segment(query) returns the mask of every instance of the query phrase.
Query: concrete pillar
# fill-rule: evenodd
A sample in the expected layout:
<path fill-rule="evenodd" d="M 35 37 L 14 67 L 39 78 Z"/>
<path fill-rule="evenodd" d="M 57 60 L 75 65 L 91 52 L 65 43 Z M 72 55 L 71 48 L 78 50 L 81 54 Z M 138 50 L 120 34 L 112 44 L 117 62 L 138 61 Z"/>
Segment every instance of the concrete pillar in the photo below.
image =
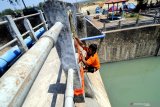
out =
<path fill-rule="evenodd" d="M 159 35 L 157 38 L 156 43 L 157 41 L 157 46 L 155 52 L 155 56 L 159 56 L 160 54 L 160 37 L 159 29 L 160 27 L 156 27 L 155 31 L 155 35 L 154 33 L 155 37 L 157 35 Z"/>
<path fill-rule="evenodd" d="M 118 21 L 118 29 L 121 29 L 121 21 Z"/>
<path fill-rule="evenodd" d="M 39 15 L 41 20 L 43 24 L 43 26 L 47 32 L 48 28 L 46 24 L 44 16 L 41 10 L 39 10 L 37 11 L 41 14 Z"/>
<path fill-rule="evenodd" d="M 136 22 L 135 26 L 138 26 L 139 24 L 139 12 L 136 18 Z"/>
<path fill-rule="evenodd" d="M 72 13 L 73 20 L 74 25 L 76 25 L 76 20 L 74 19 L 76 15 L 76 10 L 73 5 L 69 3 L 65 3 L 61 1 L 47 1 L 44 6 L 44 8 L 45 16 L 46 16 L 49 27 L 55 23 L 56 21 L 60 21 L 64 26 L 62 32 L 61 32 L 57 42 L 57 50 L 59 55 L 61 59 L 62 67 L 66 73 L 66 75 L 68 71 L 70 67 L 71 68 L 75 71 L 74 74 L 74 89 L 78 89 L 82 87 L 81 84 L 81 80 L 79 67 L 76 61 L 76 57 L 74 51 L 74 47 L 72 45 L 72 37 L 71 26 L 69 22 L 68 11 L 71 11 Z M 84 101 L 84 97 L 83 95 L 80 99 L 80 100 Z M 76 29 L 76 26 L 74 26 L 75 27 Z"/>
<path fill-rule="evenodd" d="M 77 15 L 77 33 L 79 38 L 82 38 L 87 37 L 86 25 L 86 21 L 83 14 L 81 13 Z"/>
<path fill-rule="evenodd" d="M 11 16 L 12 15 L 7 15 L 4 17 L 5 18 L 3 19 L 8 21 L 7 25 L 8 23 L 9 30 L 13 38 L 17 38 L 18 41 L 18 45 L 20 49 L 22 52 L 26 52 L 28 49 L 28 48 L 24 41 L 22 36 L 17 27 Z"/>
<path fill-rule="evenodd" d="M 24 21 L 24 25 L 27 31 L 28 30 L 31 32 L 29 33 L 31 38 L 32 38 L 33 41 L 38 41 L 37 37 L 36 37 L 33 29 L 31 24 L 27 18 L 25 18 Z"/>

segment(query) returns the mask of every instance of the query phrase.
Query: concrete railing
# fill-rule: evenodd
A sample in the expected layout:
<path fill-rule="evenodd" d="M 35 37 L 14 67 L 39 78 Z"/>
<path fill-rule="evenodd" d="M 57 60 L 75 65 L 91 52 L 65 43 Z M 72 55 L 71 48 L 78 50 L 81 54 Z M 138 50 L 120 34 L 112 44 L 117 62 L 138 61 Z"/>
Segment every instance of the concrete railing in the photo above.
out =
<path fill-rule="evenodd" d="M 16 107 L 20 107 L 24 101 L 24 100 L 30 89 L 34 81 L 49 53 L 52 48 L 55 44 L 57 40 L 59 34 L 63 26 L 61 22 L 57 22 L 54 26 L 50 28 L 50 30 L 46 32 L 40 40 L 29 50 L 7 71 L 0 79 L 0 107 L 9 107 L 7 106 Z"/>
<path fill-rule="evenodd" d="M 14 39 L 6 44 L 4 46 L 0 47 L 0 51 L 7 47 L 8 46 L 18 41 L 19 47 L 20 45 L 21 50 L 25 51 L 29 50 L 28 49 L 25 43 L 24 42 L 23 37 L 28 34 L 30 34 L 31 38 L 35 41 L 37 40 L 37 38 L 34 33 L 34 30 L 40 27 L 41 26 L 43 26 L 46 31 L 48 30 L 46 22 L 44 18 L 43 13 L 40 9 L 39 12 L 40 13 L 37 13 L 29 15 L 16 18 L 12 18 L 11 15 L 6 15 L 3 19 L 5 20 L 1 22 L 0 21 L 0 25 L 7 24 L 9 26 L 11 35 L 12 35 Z M 21 34 L 20 33 L 15 23 L 15 21 L 21 20 L 24 19 L 24 24 L 27 31 L 25 33 Z M 41 21 L 42 22 L 33 28 L 32 27 L 30 22 L 27 18 L 36 16 L 39 15 Z"/>
<path fill-rule="evenodd" d="M 14 62 L 16 60 L 32 46 L 44 32 L 48 30 L 45 19 L 44 18 L 42 11 L 39 10 L 39 13 L 37 13 L 21 17 L 15 18 L 13 18 L 9 15 L 8 15 L 4 17 L 4 21 L 0 22 L 0 25 L 5 24 L 9 27 L 9 29 L 10 33 L 13 38 L 14 39 L 5 44 L 1 47 L 0 46 L 0 51 L 2 51 L 2 56 L 0 56 L 0 76 L 4 74 L 5 72 Z M 41 21 L 41 23 L 34 27 L 33 28 L 30 22 L 27 18 L 33 17 L 37 16 L 38 15 Z M 20 32 L 15 22 L 23 19 L 25 30 L 26 28 L 26 32 L 22 34 Z M 9 46 L 16 42 L 18 42 L 18 45 L 13 46 L 12 48 L 10 47 Z M 4 53 L 3 50 L 8 47 L 11 48 Z M 29 34 L 28 38 L 26 35 L 28 35 Z M 41 28 L 38 30 L 36 29 Z M 41 27 L 42 26 L 44 27 Z M 35 31 L 36 30 L 38 31 Z"/>

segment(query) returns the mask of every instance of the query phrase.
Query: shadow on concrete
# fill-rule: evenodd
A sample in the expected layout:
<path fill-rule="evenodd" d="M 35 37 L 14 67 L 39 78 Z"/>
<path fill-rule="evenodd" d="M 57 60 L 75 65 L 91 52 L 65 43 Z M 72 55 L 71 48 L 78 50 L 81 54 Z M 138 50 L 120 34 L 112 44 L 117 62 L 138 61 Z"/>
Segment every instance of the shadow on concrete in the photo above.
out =
<path fill-rule="evenodd" d="M 60 83 L 60 82 L 62 75 L 62 65 L 61 65 L 59 70 L 57 80 L 55 84 L 51 84 L 49 87 L 48 93 L 53 93 L 53 99 L 52 97 L 51 107 L 55 107 L 56 106 L 57 98 L 58 94 L 65 94 L 66 84 L 62 83 Z M 64 104 L 62 101 L 63 105 L 64 107 Z"/>

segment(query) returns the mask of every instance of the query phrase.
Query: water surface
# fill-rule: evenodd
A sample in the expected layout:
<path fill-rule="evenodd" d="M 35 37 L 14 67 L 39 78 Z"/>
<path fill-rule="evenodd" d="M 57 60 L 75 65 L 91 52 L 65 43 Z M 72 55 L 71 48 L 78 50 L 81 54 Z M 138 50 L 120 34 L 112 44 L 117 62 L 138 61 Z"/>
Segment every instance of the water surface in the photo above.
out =
<path fill-rule="evenodd" d="M 101 64 L 101 68 L 100 72 L 108 95 L 111 103 L 112 107 L 160 107 L 160 57 L 151 57 L 149 58 L 145 58 L 127 61 L 116 62 L 114 63 Z"/>

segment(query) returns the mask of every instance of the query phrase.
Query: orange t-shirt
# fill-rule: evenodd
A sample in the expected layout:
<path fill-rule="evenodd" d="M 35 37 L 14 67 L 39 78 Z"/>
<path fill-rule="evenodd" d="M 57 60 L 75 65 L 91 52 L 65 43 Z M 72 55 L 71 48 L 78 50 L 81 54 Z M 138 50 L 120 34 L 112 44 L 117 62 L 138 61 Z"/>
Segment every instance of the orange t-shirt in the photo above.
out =
<path fill-rule="evenodd" d="M 100 65 L 99 58 L 97 53 L 97 51 L 94 55 L 89 57 L 86 62 L 87 62 L 88 65 L 96 68 L 97 70 L 100 69 Z"/>

